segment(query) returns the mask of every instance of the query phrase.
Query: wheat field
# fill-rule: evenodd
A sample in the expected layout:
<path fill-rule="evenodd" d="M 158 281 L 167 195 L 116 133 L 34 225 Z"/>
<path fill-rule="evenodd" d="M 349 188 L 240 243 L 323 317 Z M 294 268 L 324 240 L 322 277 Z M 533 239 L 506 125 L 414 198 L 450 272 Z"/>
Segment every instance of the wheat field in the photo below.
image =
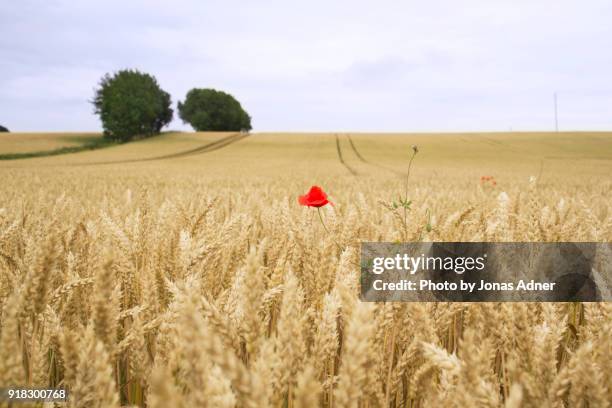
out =
<path fill-rule="evenodd" d="M 101 135 L 94 133 L 86 133 L 4 133 L 0 135 L 0 154 L 13 153 L 25 153 L 48 150 L 64 147 L 73 147 L 97 139 Z"/>
<path fill-rule="evenodd" d="M 364 241 L 612 241 L 612 133 L 418 134 L 253 134 L 245 138 L 230 134 L 175 133 L 124 145 L 70 155 L 0 162 L 0 386 L 64 387 L 70 390 L 69 407 L 81 407 L 609 407 L 612 400 L 612 306 L 608 303 L 366 303 L 359 301 L 359 242 Z M 321 208 L 327 232 L 314 210 L 299 206 L 296 199 L 313 185 L 322 185 L 335 205 Z M 412 203 L 406 219 L 388 204 L 404 193 L 412 145 L 419 146 L 408 182 L 408 197 Z M 481 182 L 482 176 L 493 176 L 495 182 Z"/>

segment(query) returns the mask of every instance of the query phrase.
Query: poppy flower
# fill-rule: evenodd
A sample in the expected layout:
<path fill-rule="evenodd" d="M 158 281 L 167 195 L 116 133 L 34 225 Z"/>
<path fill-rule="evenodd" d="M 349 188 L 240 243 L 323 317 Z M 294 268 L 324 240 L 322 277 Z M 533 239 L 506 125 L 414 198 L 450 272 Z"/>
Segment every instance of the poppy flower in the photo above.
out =
<path fill-rule="evenodd" d="M 298 200 L 299 204 L 303 206 L 314 207 L 320 207 L 324 206 L 329 203 L 333 205 L 327 198 L 327 194 L 318 186 L 312 186 L 307 194 L 299 196 Z"/>

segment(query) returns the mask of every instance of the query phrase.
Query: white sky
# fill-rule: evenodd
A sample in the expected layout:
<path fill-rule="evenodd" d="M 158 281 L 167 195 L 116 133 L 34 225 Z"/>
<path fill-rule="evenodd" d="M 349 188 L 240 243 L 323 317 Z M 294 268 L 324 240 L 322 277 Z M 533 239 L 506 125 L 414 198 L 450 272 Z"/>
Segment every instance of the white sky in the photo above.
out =
<path fill-rule="evenodd" d="M 152 73 L 176 103 L 193 87 L 212 87 L 232 93 L 252 115 L 255 131 L 389 131 L 548 130 L 554 127 L 553 92 L 558 91 L 560 129 L 612 129 L 612 0 L 553 0 L 303 1 L 107 0 L 103 1 L 23 0 L 0 2 L 0 123 L 14 131 L 73 131 L 100 130 L 100 124 L 89 103 L 97 83 L 104 73 L 130 67 Z M 170 129 L 188 129 L 176 115 Z"/>

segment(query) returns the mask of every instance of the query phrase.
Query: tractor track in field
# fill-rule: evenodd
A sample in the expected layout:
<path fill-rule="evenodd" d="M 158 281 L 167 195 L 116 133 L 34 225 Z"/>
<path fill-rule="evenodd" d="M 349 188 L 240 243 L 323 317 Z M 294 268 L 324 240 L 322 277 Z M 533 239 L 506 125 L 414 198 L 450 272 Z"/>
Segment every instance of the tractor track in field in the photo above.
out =
<path fill-rule="evenodd" d="M 359 160 L 364 163 L 372 166 L 380 168 L 384 170 L 389 171 L 397 175 L 398 176 L 403 177 L 404 175 L 403 173 L 394 169 L 381 165 L 377 163 L 373 163 L 364 158 L 360 153 L 354 143 L 352 138 L 350 134 L 347 133 L 346 135 L 352 150 Z"/>
<path fill-rule="evenodd" d="M 247 133 L 243 134 L 239 133 L 235 133 L 237 134 L 230 135 L 213 142 L 207 144 L 191 150 L 176 153 L 157 157 L 147 160 L 160 160 L 183 157 L 195 155 L 215 151 L 235 143 L 246 138 L 251 134 Z"/>
<path fill-rule="evenodd" d="M 346 163 L 343 156 L 339 137 L 337 133 L 336 132 L 335 137 L 336 145 L 338 158 L 340 162 L 353 176 L 357 176 L 359 174 L 353 168 Z"/>
<path fill-rule="evenodd" d="M 244 134 L 240 133 L 236 133 L 221 138 L 215 141 L 203 145 L 193 149 L 165 155 L 149 158 L 125 160 L 118 161 L 100 162 L 88 163 L 84 165 L 118 164 L 142 162 L 161 160 L 167 160 L 169 159 L 187 157 L 212 152 L 228 146 L 246 138 L 251 134 L 249 133 Z M 75 164 L 79 166 L 84 164 Z"/>
<path fill-rule="evenodd" d="M 352 150 L 360 161 L 367 164 L 372 164 L 362 156 L 361 155 L 354 144 L 354 143 L 350 134 L 347 133 L 346 135 Z"/>

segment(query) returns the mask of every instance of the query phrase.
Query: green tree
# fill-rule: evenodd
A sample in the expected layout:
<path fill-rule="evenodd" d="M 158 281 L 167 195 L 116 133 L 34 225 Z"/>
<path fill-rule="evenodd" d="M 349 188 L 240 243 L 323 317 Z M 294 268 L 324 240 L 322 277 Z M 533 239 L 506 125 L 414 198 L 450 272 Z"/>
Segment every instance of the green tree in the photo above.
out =
<path fill-rule="evenodd" d="M 171 99 L 169 94 L 160 88 L 155 77 L 137 70 L 122 70 L 111 76 L 107 73 L 101 80 L 92 102 L 95 108 L 95 113 L 99 115 L 102 122 L 105 137 L 115 140 L 126 141 L 138 136 L 147 137 L 159 133 L 163 127 L 172 120 L 173 112 L 171 108 Z"/>
<path fill-rule="evenodd" d="M 231 95 L 222 91 L 218 91 L 214 89 L 206 89 L 194 88 L 188 92 L 184 103 L 178 101 L 178 107 L 179 115 L 184 123 L 189 123 L 196 131 L 238 131 L 244 129 L 251 130 L 251 118 L 238 101 Z"/>
<path fill-rule="evenodd" d="M 1 125 L 0 126 L 0 132 L 9 132 L 9 130 L 5 127 Z"/>

